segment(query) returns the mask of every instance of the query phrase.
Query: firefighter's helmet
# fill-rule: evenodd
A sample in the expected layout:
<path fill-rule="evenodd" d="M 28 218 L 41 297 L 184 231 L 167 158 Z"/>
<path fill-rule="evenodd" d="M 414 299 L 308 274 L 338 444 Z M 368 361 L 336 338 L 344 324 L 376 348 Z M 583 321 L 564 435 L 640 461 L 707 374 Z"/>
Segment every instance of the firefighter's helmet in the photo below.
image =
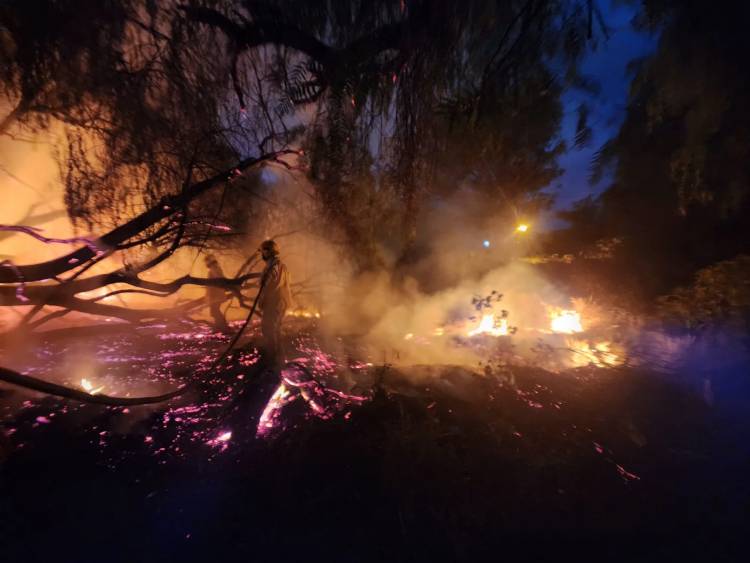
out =
<path fill-rule="evenodd" d="M 262 251 L 266 251 L 275 256 L 278 256 L 280 252 L 278 245 L 274 240 L 268 239 L 270 240 L 266 240 L 261 244 L 259 249 Z"/>

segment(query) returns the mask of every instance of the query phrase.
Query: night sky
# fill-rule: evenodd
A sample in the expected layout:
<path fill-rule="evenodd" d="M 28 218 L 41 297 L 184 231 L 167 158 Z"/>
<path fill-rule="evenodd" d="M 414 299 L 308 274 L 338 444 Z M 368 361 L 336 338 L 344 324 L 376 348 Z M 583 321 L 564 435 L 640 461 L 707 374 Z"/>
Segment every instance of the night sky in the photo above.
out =
<path fill-rule="evenodd" d="M 655 49 L 658 37 L 636 31 L 631 23 L 636 11 L 634 7 L 613 0 L 599 4 L 610 33 L 609 40 L 602 39 L 597 48 L 584 59 L 581 72 L 599 82 L 601 90 L 595 96 L 576 89 L 566 92 L 563 97 L 565 113 L 562 129 L 562 138 L 572 147 L 575 133 L 578 106 L 584 100 L 590 107 L 590 125 L 593 133 L 590 145 L 580 150 L 572 149 L 558 161 L 565 172 L 547 190 L 557 195 L 555 209 L 563 209 L 591 194 L 598 194 L 607 187 L 609 180 L 606 176 L 595 186 L 589 185 L 588 178 L 589 166 L 592 156 L 604 142 L 616 135 L 625 114 L 631 78 L 627 72 L 627 66 L 630 61 L 650 54 Z"/>

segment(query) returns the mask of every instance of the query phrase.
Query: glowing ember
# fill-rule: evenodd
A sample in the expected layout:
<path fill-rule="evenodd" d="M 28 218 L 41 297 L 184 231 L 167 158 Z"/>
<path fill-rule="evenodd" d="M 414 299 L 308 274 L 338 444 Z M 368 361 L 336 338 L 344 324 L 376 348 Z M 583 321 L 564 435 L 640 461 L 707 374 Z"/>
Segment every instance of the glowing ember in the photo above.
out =
<path fill-rule="evenodd" d="M 82 388 L 91 395 L 95 395 L 103 390 L 104 386 L 97 387 L 95 388 L 93 384 L 86 378 L 82 378 L 80 383 Z"/>
<path fill-rule="evenodd" d="M 280 424 L 281 411 L 285 405 L 294 399 L 290 397 L 291 393 L 287 388 L 285 384 L 281 383 L 276 390 L 267 404 L 259 420 L 256 433 L 260 436 L 266 435 Z"/>
<path fill-rule="evenodd" d="M 222 451 L 226 450 L 232 437 L 232 431 L 224 431 L 216 437 L 207 441 L 208 445 L 218 448 Z"/>
<path fill-rule="evenodd" d="M 493 336 L 503 336 L 509 334 L 507 319 L 503 318 L 496 320 L 494 313 L 484 314 L 478 326 L 467 333 L 469 337 L 481 334 L 487 334 Z"/>
<path fill-rule="evenodd" d="M 302 357 L 289 362 L 281 374 L 281 382 L 268 402 L 262 413 L 257 426 L 256 435 L 260 437 L 268 437 L 275 432 L 284 430 L 285 425 L 282 415 L 285 406 L 298 399 L 302 399 L 309 410 L 307 415 L 326 420 L 345 412 L 353 405 L 357 405 L 367 400 L 368 397 L 339 390 L 323 382 L 330 382 L 338 377 L 337 372 L 339 368 L 334 358 L 317 349 L 306 348 L 311 357 Z"/>
<path fill-rule="evenodd" d="M 574 310 L 569 310 L 558 309 L 554 310 L 550 310 L 550 316 L 551 320 L 550 327 L 553 332 L 567 334 L 571 334 L 583 331 L 580 314 Z"/>

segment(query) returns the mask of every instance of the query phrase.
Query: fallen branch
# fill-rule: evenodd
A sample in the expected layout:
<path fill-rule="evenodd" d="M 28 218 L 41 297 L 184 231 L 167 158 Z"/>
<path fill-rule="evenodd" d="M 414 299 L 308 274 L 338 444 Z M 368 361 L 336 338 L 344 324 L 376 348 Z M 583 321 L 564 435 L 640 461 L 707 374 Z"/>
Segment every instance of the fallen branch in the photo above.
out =
<path fill-rule="evenodd" d="M 235 278 L 202 278 L 186 275 L 171 282 L 164 283 L 147 281 L 122 271 L 118 271 L 71 282 L 61 286 L 50 284 L 27 286 L 25 290 L 26 303 L 65 306 L 66 300 L 71 299 L 76 295 L 108 286 L 122 284 L 165 294 L 172 294 L 185 285 L 223 288 L 231 291 L 241 287 L 248 281 L 259 277 L 259 273 L 251 273 Z M 16 287 L 0 287 L 0 305 L 17 306 Z"/>
<path fill-rule="evenodd" d="M 158 403 L 179 396 L 188 390 L 189 385 L 185 385 L 177 389 L 164 394 L 140 397 L 115 397 L 99 394 L 93 395 L 83 391 L 50 382 L 0 367 L 0 380 L 28 389 L 89 403 L 113 406 L 129 406 Z"/>

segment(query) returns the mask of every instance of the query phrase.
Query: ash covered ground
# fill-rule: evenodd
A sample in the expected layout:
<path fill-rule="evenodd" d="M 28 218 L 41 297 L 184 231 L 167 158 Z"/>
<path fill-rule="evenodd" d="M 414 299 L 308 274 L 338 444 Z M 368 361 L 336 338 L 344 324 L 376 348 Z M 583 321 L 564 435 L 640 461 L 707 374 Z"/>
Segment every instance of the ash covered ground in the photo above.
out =
<path fill-rule="evenodd" d="M 118 326 L 49 332 L 36 346 L 36 359 L 25 372 L 112 395 L 142 395 L 191 382 L 189 392 L 164 404 L 128 408 L 87 405 L 3 386 L 0 390 L 3 438 L 0 472 L 0 538 L 4 561 L 391 561 L 589 560 L 594 561 L 737 561 L 748 502 L 748 431 L 741 410 L 707 405 L 704 397 L 669 378 L 638 369 L 589 367 L 555 373 L 528 366 L 485 373 L 475 366 L 393 365 L 368 355 L 353 342 L 338 341 L 333 354 L 315 331 L 314 321 L 294 321 L 288 346 L 289 362 L 279 377 L 265 369 L 251 340 L 216 369 L 211 363 L 230 338 L 201 324 L 154 325 L 135 330 Z M 86 353 L 73 347 L 86 341 Z"/>

